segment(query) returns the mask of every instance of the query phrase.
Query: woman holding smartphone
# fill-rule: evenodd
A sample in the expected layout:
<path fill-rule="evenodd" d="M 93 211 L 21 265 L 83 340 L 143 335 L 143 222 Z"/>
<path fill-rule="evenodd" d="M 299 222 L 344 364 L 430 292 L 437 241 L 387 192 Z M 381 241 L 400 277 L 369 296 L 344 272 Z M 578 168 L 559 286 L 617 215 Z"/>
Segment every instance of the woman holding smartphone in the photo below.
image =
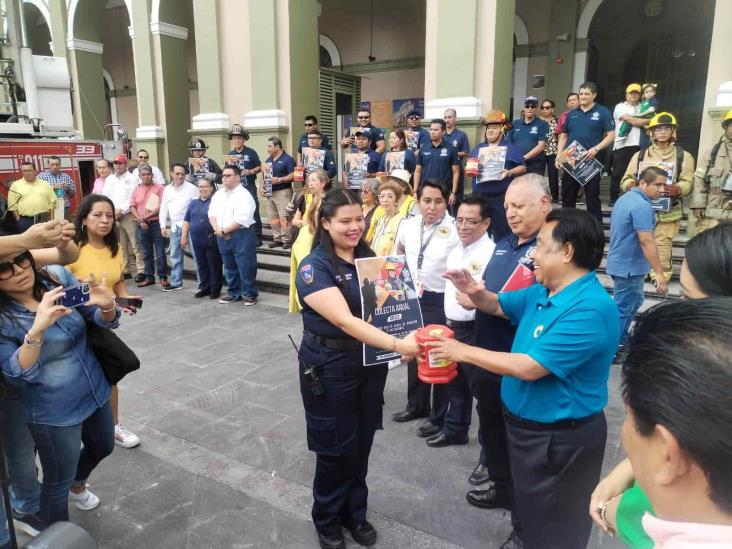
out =
<path fill-rule="evenodd" d="M 68 504 L 71 500 L 79 509 L 90 509 L 99 505 L 99 499 L 87 488 L 86 481 L 92 471 L 114 449 L 114 434 L 111 407 L 109 402 L 110 388 L 99 363 L 87 342 L 87 323 L 92 322 L 103 327 L 116 328 L 121 311 L 116 307 L 112 291 L 106 287 L 104 277 L 98 286 L 92 280 L 88 302 L 71 309 L 59 303 L 65 296 L 64 289 L 77 285 L 77 281 L 69 271 L 60 266 L 51 266 L 45 271 L 37 269 L 32 254 L 26 251 L 16 255 L 0 257 L 0 368 L 7 382 L 21 388 L 21 397 L 24 416 L 40 459 L 44 475 L 41 490 L 39 518 L 46 526 L 58 521 L 68 521 Z"/>
<path fill-rule="evenodd" d="M 67 267 L 75 277 L 81 280 L 95 279 L 100 281 L 105 275 L 108 286 L 116 297 L 139 298 L 128 294 L 124 279 L 124 261 L 116 226 L 114 205 L 110 199 L 103 195 L 90 194 L 80 204 L 75 221 L 76 232 L 75 240 L 79 248 L 79 258 Z M 111 386 L 111 404 L 114 421 L 115 443 L 124 448 L 132 448 L 140 444 L 140 438 L 119 423 L 119 393 L 116 385 Z M 124 311 L 134 314 L 135 308 L 125 306 Z"/>

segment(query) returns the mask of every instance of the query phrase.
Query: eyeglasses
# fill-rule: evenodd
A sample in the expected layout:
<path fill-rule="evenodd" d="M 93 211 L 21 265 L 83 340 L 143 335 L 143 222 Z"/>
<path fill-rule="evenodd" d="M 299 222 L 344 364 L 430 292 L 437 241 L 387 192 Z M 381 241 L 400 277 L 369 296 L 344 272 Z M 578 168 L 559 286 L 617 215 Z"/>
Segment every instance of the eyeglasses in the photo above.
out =
<path fill-rule="evenodd" d="M 551 105 L 542 105 L 541 108 L 543 110 L 550 110 L 552 108 Z"/>
<path fill-rule="evenodd" d="M 411 115 L 406 118 L 411 119 L 413 119 L 411 120 L 418 119 L 421 117 L 419 115 Z"/>
<path fill-rule="evenodd" d="M 148 160 L 149 158 L 149 156 L 138 155 L 137 158 L 140 160 Z"/>
<path fill-rule="evenodd" d="M 478 225 L 483 221 L 479 219 L 471 219 L 457 218 L 453 221 L 456 226 L 465 225 L 469 227 L 474 227 Z"/>
<path fill-rule="evenodd" d="M 0 280 L 7 280 L 11 278 L 15 275 L 15 271 L 14 266 L 18 266 L 21 270 L 25 270 L 32 265 L 33 261 L 32 255 L 28 250 L 18 255 L 11 261 L 4 262 L 0 263 Z"/>
<path fill-rule="evenodd" d="M 360 120 L 366 120 L 370 118 L 370 115 L 366 115 L 368 116 L 358 116 L 357 118 Z"/>

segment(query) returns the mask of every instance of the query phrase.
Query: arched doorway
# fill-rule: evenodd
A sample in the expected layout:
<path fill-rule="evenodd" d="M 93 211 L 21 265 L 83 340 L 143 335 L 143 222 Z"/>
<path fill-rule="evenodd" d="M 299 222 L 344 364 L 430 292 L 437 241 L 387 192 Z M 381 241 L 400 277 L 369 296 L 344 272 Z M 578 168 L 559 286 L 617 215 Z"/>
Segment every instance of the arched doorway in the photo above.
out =
<path fill-rule="evenodd" d="M 33 55 L 52 56 L 51 44 L 50 19 L 46 5 L 41 0 L 24 0 L 23 5 L 23 11 L 30 47 Z"/>
<path fill-rule="evenodd" d="M 625 86 L 631 82 L 653 82 L 658 84 L 659 108 L 676 114 L 680 122 L 678 137 L 683 147 L 696 156 L 701 122 L 714 8 L 714 0 L 700 0 L 693 2 L 674 2 L 659 0 L 648 0 L 639 4 L 636 0 L 615 0 L 599 4 L 588 29 L 587 80 L 596 82 L 600 88 L 599 101 L 611 107 L 623 99 Z"/>

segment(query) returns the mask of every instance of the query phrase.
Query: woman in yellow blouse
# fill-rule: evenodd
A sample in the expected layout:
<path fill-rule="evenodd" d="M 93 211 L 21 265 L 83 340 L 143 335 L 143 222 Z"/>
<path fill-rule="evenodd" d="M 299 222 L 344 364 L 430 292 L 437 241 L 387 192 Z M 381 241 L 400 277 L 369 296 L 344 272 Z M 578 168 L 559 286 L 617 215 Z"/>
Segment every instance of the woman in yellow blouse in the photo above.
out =
<path fill-rule="evenodd" d="M 316 217 L 321 198 L 330 187 L 330 179 L 326 171 L 322 169 L 309 170 L 307 178 L 307 188 L 308 192 L 305 197 L 305 211 L 303 215 L 298 209 L 292 221 L 292 225 L 300 229 L 296 240 L 293 245 L 291 253 L 291 261 L 289 295 L 289 312 L 294 313 L 301 311 L 301 306 L 298 300 L 295 285 L 295 278 L 300 261 L 310 253 L 316 227 Z"/>
<path fill-rule="evenodd" d="M 79 281 L 93 278 L 98 281 L 105 277 L 107 287 L 112 289 L 116 297 L 140 297 L 128 295 L 124 279 L 124 265 L 123 254 L 119 241 L 115 218 L 115 210 L 112 201 L 104 195 L 90 194 L 81 203 L 75 220 L 76 232 L 75 240 L 80 250 L 78 260 L 67 267 Z M 112 385 L 111 403 L 115 427 L 115 443 L 125 448 L 131 448 L 140 444 L 140 438 L 119 423 L 119 393 L 116 385 Z M 128 312 L 133 313 L 134 309 L 126 308 Z"/>
<path fill-rule="evenodd" d="M 401 197 L 398 201 L 397 207 L 403 218 L 408 218 L 414 216 L 413 211 L 416 201 L 413 195 L 413 190 L 411 184 L 409 183 L 410 175 L 406 170 L 396 169 L 391 172 L 391 174 L 377 178 L 380 185 L 387 181 L 391 181 L 397 184 L 401 190 Z M 380 218 L 384 215 L 384 207 L 378 206 L 373 213 L 370 224 L 367 228 L 365 239 L 370 245 L 373 241 L 377 224 Z"/>
<path fill-rule="evenodd" d="M 398 209 L 398 204 L 402 194 L 401 186 L 395 181 L 387 180 L 379 186 L 379 202 L 384 213 L 376 222 L 373 239 L 371 240 L 370 244 L 377 256 L 387 256 L 392 254 L 399 226 L 404 217 Z"/>

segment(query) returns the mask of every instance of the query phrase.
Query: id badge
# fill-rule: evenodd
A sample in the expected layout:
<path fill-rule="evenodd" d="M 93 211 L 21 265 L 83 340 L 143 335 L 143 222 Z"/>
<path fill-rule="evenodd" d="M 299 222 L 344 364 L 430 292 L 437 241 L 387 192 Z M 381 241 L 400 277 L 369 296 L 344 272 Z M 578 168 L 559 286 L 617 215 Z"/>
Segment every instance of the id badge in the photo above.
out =
<path fill-rule="evenodd" d="M 424 287 L 421 281 L 420 271 L 417 271 L 413 277 L 414 284 L 416 293 L 418 298 L 422 298 L 424 290 Z"/>

